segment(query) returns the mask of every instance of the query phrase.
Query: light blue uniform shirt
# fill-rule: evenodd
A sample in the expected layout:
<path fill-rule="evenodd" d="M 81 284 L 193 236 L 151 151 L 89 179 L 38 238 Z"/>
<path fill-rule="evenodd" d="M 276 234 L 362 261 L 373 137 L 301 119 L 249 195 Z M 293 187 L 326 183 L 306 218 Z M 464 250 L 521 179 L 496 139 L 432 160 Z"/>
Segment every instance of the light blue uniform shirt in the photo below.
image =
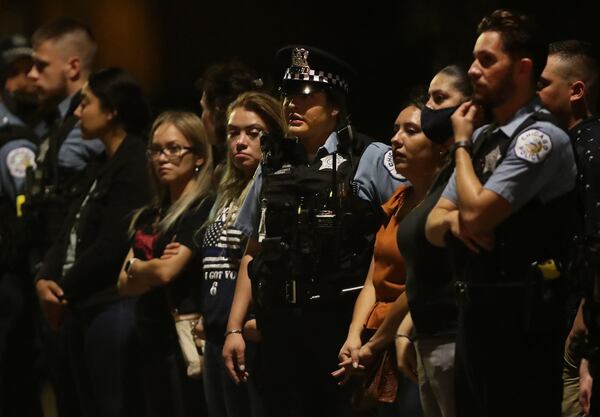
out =
<path fill-rule="evenodd" d="M 80 122 L 78 121 L 74 128 L 68 134 L 61 146 L 58 153 L 58 165 L 62 167 L 80 171 L 84 169 L 89 162 L 97 155 L 104 151 L 104 146 L 100 139 L 94 139 L 88 140 L 82 138 L 81 131 Z M 69 108 L 73 97 L 72 96 L 65 99 L 58 105 L 58 110 L 63 120 Z"/>
<path fill-rule="evenodd" d="M 408 180 L 400 174 L 396 172 L 391 146 L 378 142 L 373 142 L 367 146 L 362 155 L 354 178 L 359 187 L 358 196 L 379 206 L 388 201 L 399 185 L 408 183 Z"/>
<path fill-rule="evenodd" d="M 507 200 L 511 205 L 514 213 L 535 198 L 539 198 L 541 202 L 545 203 L 570 191 L 574 188 L 577 171 L 572 146 L 568 135 L 565 131 L 553 124 L 545 121 L 536 121 L 517 136 L 509 145 L 505 159 L 498 165 L 483 187 L 498 194 Z M 537 97 L 516 113 L 511 121 L 497 128 L 510 138 L 518 127 L 533 113 L 542 109 Z M 545 155 L 539 160 L 531 161 L 523 157 L 523 145 L 527 136 L 532 134 L 536 137 L 543 137 L 551 142 L 551 147 L 547 152 L 543 151 L 540 155 Z M 441 196 L 457 204 L 458 200 L 456 188 L 455 171 Z M 479 135 L 486 126 L 474 132 L 473 138 L 479 139 Z"/>

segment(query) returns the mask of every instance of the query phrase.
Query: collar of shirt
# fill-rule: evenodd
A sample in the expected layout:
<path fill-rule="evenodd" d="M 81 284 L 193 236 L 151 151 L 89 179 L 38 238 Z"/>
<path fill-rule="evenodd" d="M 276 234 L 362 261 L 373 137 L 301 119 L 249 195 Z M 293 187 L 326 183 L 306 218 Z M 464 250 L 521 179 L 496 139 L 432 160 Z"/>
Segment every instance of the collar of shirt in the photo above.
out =
<path fill-rule="evenodd" d="M 499 128 L 507 137 L 511 137 L 519 126 L 525 121 L 525 119 L 535 112 L 543 109 L 542 108 L 541 103 L 538 97 L 536 96 L 528 103 L 517 111 L 511 120 L 507 123 Z"/>
<path fill-rule="evenodd" d="M 323 145 L 318 149 L 316 154 L 315 159 L 316 160 L 325 156 L 333 153 L 337 151 L 338 143 L 338 138 L 337 134 L 334 130 L 328 137 Z"/>
<path fill-rule="evenodd" d="M 67 113 L 68 110 L 70 106 L 71 101 L 73 97 L 74 96 L 69 96 L 61 101 L 58 106 L 58 108 L 60 115 L 61 119 L 63 119 Z"/>

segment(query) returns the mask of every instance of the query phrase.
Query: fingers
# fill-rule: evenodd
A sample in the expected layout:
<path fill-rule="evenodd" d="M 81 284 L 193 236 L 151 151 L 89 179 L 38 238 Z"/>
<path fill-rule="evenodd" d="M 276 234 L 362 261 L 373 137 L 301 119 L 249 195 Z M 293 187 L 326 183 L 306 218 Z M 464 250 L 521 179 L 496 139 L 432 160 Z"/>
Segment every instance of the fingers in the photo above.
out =
<path fill-rule="evenodd" d="M 247 381 L 247 373 L 245 365 L 245 350 L 241 349 L 236 352 L 236 358 L 237 372 L 238 380 L 245 382 Z"/>
<path fill-rule="evenodd" d="M 227 373 L 232 380 L 238 385 L 240 381 L 234 367 L 233 359 L 232 355 L 228 353 L 223 356 Z"/>
<path fill-rule="evenodd" d="M 341 367 L 331 373 L 331 375 L 335 378 L 341 377 L 341 376 L 345 375 L 346 371 L 346 369 L 345 367 Z"/>
<path fill-rule="evenodd" d="M 458 237 L 469 250 L 477 254 L 481 253 L 480 252 L 479 248 L 471 238 L 463 234 L 459 234 L 455 236 Z"/>
<path fill-rule="evenodd" d="M 489 251 L 493 250 L 494 246 L 494 240 L 493 235 L 489 234 L 485 234 L 487 235 L 475 235 L 471 236 L 471 239 L 479 246 Z"/>
<path fill-rule="evenodd" d="M 589 399 L 588 394 L 585 390 L 580 393 L 579 401 L 582 408 L 586 416 L 589 415 L 590 407 L 590 403 Z"/>
<path fill-rule="evenodd" d="M 180 243 L 176 242 L 171 242 L 166 245 L 164 250 L 160 258 L 160 259 L 165 260 L 177 255 L 181 246 Z"/>
<path fill-rule="evenodd" d="M 352 363 L 353 368 L 358 368 L 359 364 L 359 354 L 360 350 L 358 349 L 351 349 L 350 352 Z"/>

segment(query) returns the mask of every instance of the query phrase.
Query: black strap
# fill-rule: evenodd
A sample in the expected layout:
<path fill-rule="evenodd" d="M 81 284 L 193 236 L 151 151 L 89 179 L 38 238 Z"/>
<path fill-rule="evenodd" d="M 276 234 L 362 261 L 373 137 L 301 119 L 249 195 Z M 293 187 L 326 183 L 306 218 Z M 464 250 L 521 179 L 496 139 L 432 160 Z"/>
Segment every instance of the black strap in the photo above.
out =
<path fill-rule="evenodd" d="M 68 110 L 64 118 L 55 130 L 49 136 L 49 149 L 43 162 L 44 178 L 44 183 L 51 183 L 57 188 L 59 185 L 60 180 L 59 175 L 59 166 L 58 159 L 59 151 L 62 145 L 79 120 L 74 114 L 75 109 L 77 108 L 81 100 L 81 93 L 79 92 L 73 96 Z M 52 175 L 51 181 L 48 181 L 47 175 Z"/>
<path fill-rule="evenodd" d="M 39 144 L 39 138 L 32 129 L 27 126 L 23 125 L 18 125 L 8 124 L 0 127 L 0 147 L 14 140 L 24 139 L 29 141 L 37 145 Z"/>

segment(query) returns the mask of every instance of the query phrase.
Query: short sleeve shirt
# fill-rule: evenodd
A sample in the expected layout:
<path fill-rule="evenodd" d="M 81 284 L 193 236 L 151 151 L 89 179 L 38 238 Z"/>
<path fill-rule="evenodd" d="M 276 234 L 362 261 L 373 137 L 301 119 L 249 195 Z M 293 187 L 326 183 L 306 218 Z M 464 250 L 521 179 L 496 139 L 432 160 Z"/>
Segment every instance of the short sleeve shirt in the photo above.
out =
<path fill-rule="evenodd" d="M 509 145 L 506 156 L 483 185 L 483 187 L 501 196 L 509 202 L 513 211 L 517 211 L 534 198 L 539 198 L 541 202 L 545 203 L 568 192 L 574 187 L 577 171 L 572 148 L 567 133 L 557 126 L 549 122 L 543 121 L 536 121 L 517 135 Z M 538 100 L 535 99 L 517 112 L 511 121 L 496 128 L 509 137 L 513 136 L 517 128 L 533 113 L 542 110 Z M 538 139 L 549 145 L 546 149 L 537 154 L 537 158 L 523 151 L 523 146 L 531 136 Z M 458 199 L 456 185 L 455 172 L 452 176 L 442 196 L 457 205 Z M 484 127 L 474 133 L 475 142 L 480 138 Z"/>
<path fill-rule="evenodd" d="M 394 164 L 391 146 L 378 142 L 373 142 L 367 146 L 362 155 L 358 165 L 355 177 L 355 181 L 358 185 L 358 196 L 363 199 L 379 206 L 387 201 L 401 184 L 408 184 L 407 179 L 397 172 Z"/>

